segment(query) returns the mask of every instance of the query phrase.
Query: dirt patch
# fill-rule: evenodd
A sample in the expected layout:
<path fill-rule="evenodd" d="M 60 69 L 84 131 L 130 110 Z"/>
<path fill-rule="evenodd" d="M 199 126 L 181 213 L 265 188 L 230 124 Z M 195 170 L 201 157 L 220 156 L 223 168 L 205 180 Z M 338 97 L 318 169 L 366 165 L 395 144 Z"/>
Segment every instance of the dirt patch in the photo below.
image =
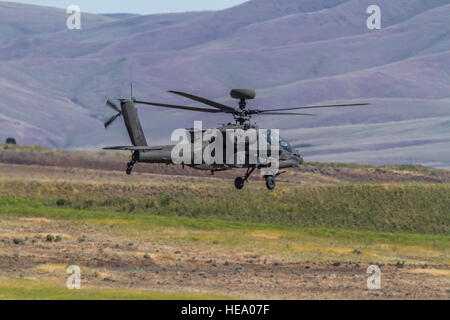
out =
<path fill-rule="evenodd" d="M 420 274 L 436 276 L 444 276 L 450 278 L 450 270 L 448 269 L 441 269 L 425 268 L 427 269 L 421 268 L 423 269 L 412 269 L 407 271 L 414 274 Z"/>
<path fill-rule="evenodd" d="M 440 265 L 402 265 L 388 264 L 380 266 L 382 273 L 382 290 L 367 290 L 367 263 L 296 261 L 236 252 L 232 248 L 228 250 L 186 245 L 182 243 L 174 244 L 161 243 L 158 239 L 148 240 L 127 237 L 80 224 L 73 225 L 69 222 L 51 222 L 32 219 L 21 219 L 16 222 L 9 220 L 0 220 L 0 234 L 25 231 L 36 234 L 22 244 L 16 244 L 8 239 L 0 242 L 0 269 L 3 276 L 31 278 L 49 282 L 58 285 L 64 284 L 67 278 L 65 267 L 72 264 L 80 266 L 82 273 L 82 285 L 91 288 L 121 288 L 165 291 L 202 292 L 211 292 L 245 299 L 448 299 L 450 286 L 449 267 Z M 41 234 L 49 233 L 69 235 L 60 242 L 48 242 Z M 256 236 L 274 238 L 271 233 L 255 232 Z"/>

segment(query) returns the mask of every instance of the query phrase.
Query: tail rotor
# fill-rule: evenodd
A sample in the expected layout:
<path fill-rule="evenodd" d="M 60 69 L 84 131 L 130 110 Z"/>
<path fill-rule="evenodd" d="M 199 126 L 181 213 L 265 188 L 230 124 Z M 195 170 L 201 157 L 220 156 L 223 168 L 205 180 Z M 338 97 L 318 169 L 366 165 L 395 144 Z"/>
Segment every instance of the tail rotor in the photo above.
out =
<path fill-rule="evenodd" d="M 112 109 L 117 112 L 117 114 L 113 116 L 108 120 L 104 123 L 105 129 L 107 129 L 116 119 L 122 115 L 122 112 L 116 104 L 109 100 L 107 100 L 106 105 L 110 107 Z"/>

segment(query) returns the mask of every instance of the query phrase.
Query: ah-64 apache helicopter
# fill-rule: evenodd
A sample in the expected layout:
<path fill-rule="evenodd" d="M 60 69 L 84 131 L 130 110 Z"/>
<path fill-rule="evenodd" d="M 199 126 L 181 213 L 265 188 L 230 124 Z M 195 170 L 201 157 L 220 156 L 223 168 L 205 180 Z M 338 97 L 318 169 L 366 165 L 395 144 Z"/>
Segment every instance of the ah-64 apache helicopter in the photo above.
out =
<path fill-rule="evenodd" d="M 230 93 L 231 97 L 239 100 L 239 107 L 235 108 L 191 94 L 175 91 L 168 92 L 208 105 L 213 108 L 204 108 L 140 101 L 133 98 L 129 99 L 120 99 L 120 108 L 114 103 L 108 100 L 106 104 L 118 113 L 105 122 L 105 128 L 122 115 L 133 146 L 120 146 L 103 148 L 106 150 L 115 150 L 132 151 L 131 161 L 127 165 L 126 173 L 130 175 L 136 162 L 174 164 L 172 157 L 172 151 L 175 145 L 153 146 L 148 146 L 137 112 L 135 104 L 210 113 L 225 113 L 234 117 L 236 123 L 224 125 L 217 129 L 224 134 L 229 130 L 240 130 L 245 131 L 258 128 L 256 124 L 250 124 L 251 116 L 264 115 L 314 116 L 314 114 L 286 112 L 296 110 L 338 107 L 365 106 L 369 103 L 324 105 L 265 110 L 253 109 L 247 109 L 247 100 L 254 99 L 256 95 L 253 90 L 243 89 L 233 89 Z M 263 170 L 271 165 L 266 161 L 258 161 L 254 163 L 248 161 L 248 149 L 245 150 L 247 154 L 243 163 L 238 164 L 234 161 L 230 162 L 224 161 L 220 163 L 185 164 L 196 169 L 209 171 L 213 174 L 217 171 L 230 170 L 234 168 L 247 168 L 245 176 L 236 178 L 234 182 L 236 188 L 240 190 L 253 172 L 257 169 Z M 293 149 L 289 143 L 283 139 L 279 138 L 278 161 L 277 169 L 281 169 L 300 166 L 303 162 L 301 155 Z M 281 173 L 277 171 L 264 176 L 267 188 L 271 190 L 275 188 L 275 178 Z M 194 143 L 195 129 L 186 129 L 190 139 Z M 209 142 L 203 142 L 202 148 L 206 148 Z M 268 144 L 274 141 L 268 137 Z M 223 150 L 227 149 L 224 142 Z M 238 152 L 235 147 L 233 153 Z"/>

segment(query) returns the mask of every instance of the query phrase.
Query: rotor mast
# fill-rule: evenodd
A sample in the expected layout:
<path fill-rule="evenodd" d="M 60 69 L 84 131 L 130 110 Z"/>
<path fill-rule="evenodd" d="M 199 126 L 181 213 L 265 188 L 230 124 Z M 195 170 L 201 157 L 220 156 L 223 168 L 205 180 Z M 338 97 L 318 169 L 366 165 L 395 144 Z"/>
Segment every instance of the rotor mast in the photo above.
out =
<path fill-rule="evenodd" d="M 239 99 L 239 108 L 235 114 L 234 115 L 234 119 L 235 117 L 236 124 L 243 125 L 250 125 L 251 114 L 246 110 L 247 102 L 247 100 L 253 99 L 257 96 L 254 90 L 244 89 L 234 89 L 230 91 L 230 96 L 235 99 Z"/>

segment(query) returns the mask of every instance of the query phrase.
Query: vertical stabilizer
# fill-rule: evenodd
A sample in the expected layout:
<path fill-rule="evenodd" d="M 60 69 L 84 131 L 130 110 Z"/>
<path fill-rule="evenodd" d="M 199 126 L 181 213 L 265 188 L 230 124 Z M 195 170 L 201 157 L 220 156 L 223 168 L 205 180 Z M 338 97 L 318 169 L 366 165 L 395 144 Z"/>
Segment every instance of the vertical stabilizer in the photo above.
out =
<path fill-rule="evenodd" d="M 137 112 L 137 108 L 134 105 L 133 100 L 121 100 L 121 105 L 122 113 L 126 127 L 132 143 L 135 146 L 147 146 L 147 142 L 142 129 Z"/>

